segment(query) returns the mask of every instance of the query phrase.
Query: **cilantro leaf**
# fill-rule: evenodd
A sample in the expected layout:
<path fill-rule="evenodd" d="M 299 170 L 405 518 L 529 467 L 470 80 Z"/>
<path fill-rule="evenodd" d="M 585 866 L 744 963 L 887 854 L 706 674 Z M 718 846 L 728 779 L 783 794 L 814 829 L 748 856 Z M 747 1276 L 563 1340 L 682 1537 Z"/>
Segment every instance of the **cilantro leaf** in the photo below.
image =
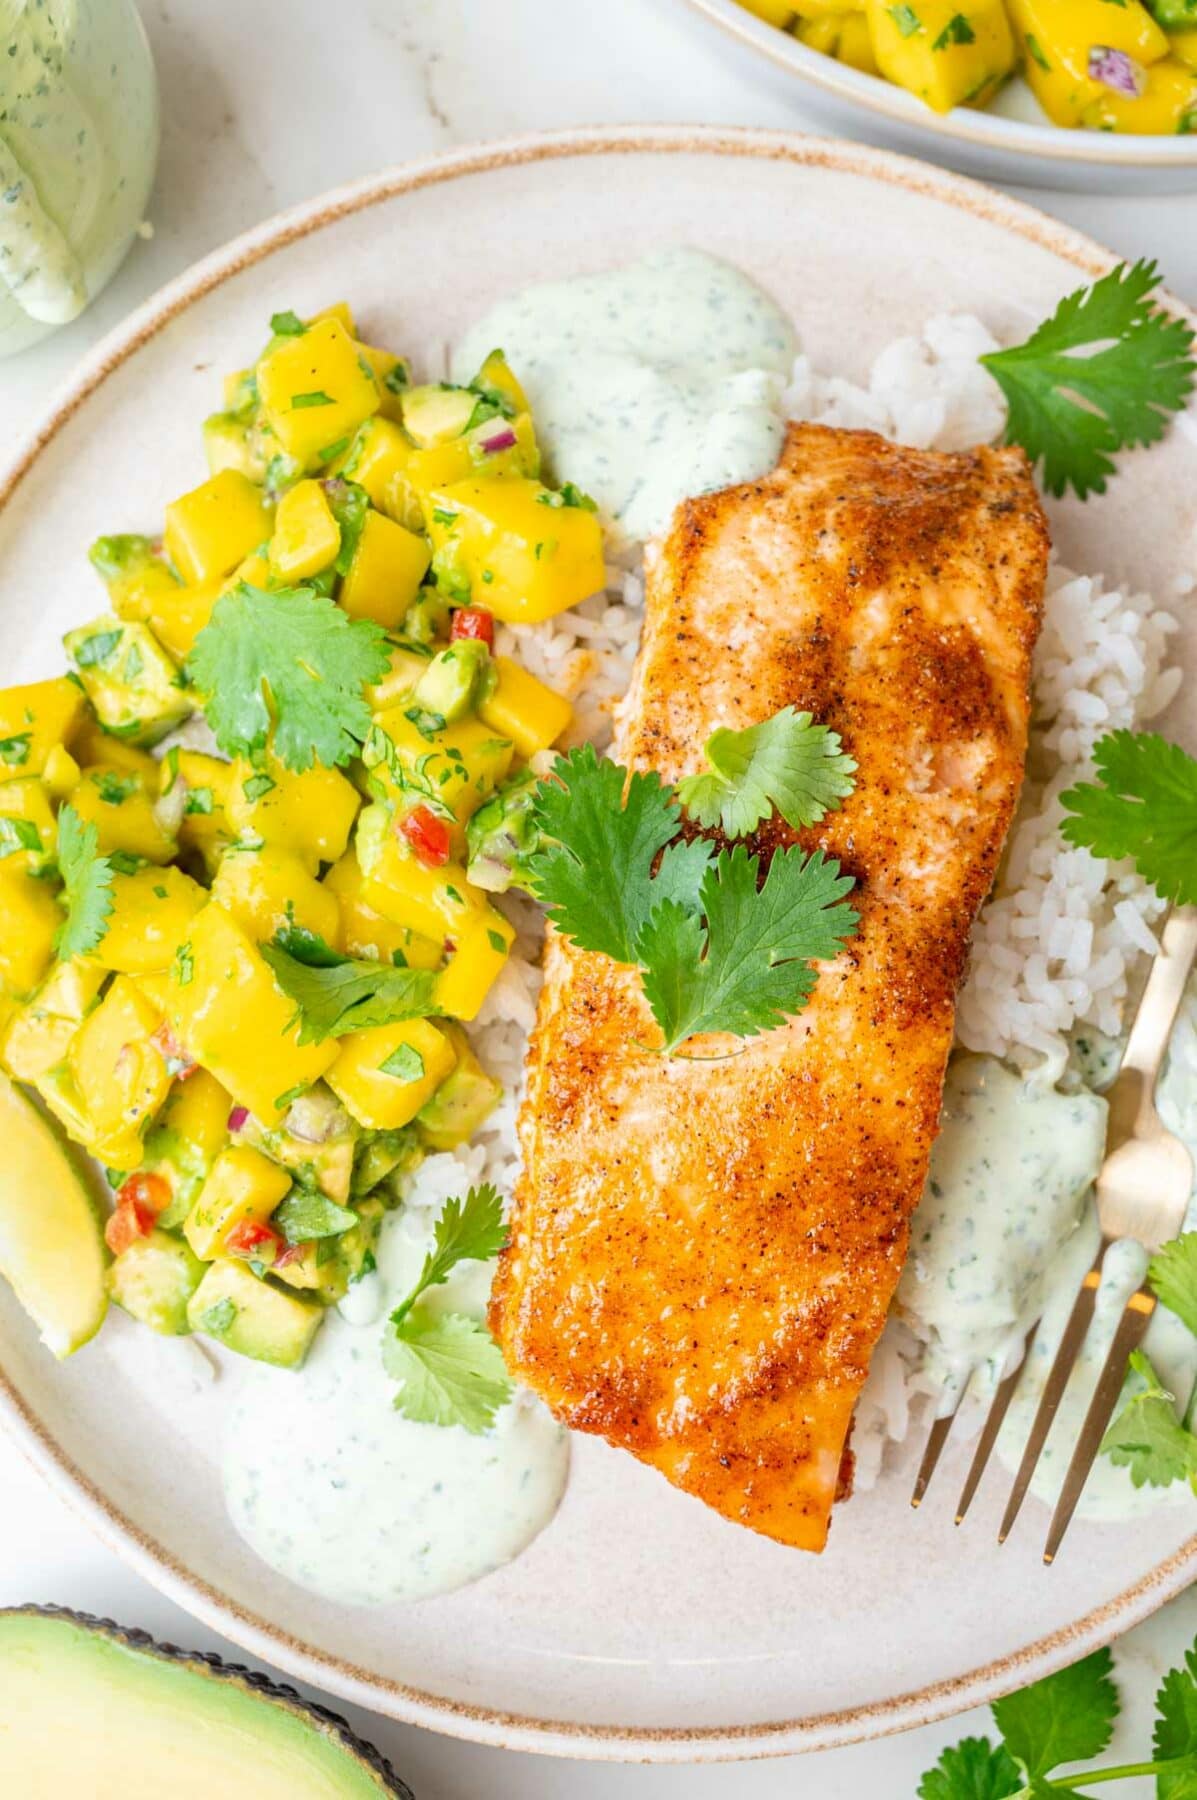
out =
<path fill-rule="evenodd" d="M 98 832 L 94 823 L 84 823 L 74 808 L 67 802 L 58 813 L 58 863 L 64 886 L 62 899 L 67 909 L 67 917 L 56 933 L 55 948 L 60 959 L 65 960 L 87 954 L 96 948 L 105 935 L 113 908 L 113 877 L 109 859 L 98 854 Z"/>
<path fill-rule="evenodd" d="M 372 960 L 343 957 L 323 946 L 325 957 L 313 961 L 311 952 L 296 955 L 297 935 L 285 932 L 259 948 L 283 992 L 296 1003 L 300 1045 L 316 1043 L 354 1031 L 435 1013 L 435 971 L 398 967 Z"/>
<path fill-rule="evenodd" d="M 1197 903 L 1197 760 L 1157 734 L 1120 730 L 1098 739 L 1093 752 L 1101 784 L 1081 783 L 1059 797 L 1068 814 L 1061 827 L 1065 840 L 1110 860 L 1132 857 L 1141 875 L 1154 886 L 1162 898 L 1184 904 Z"/>
<path fill-rule="evenodd" d="M 1137 1387 L 1108 1427 L 1099 1449 L 1115 1464 L 1126 1468 L 1135 1487 L 1167 1487 L 1177 1480 L 1189 1480 L 1197 1489 L 1197 1441 L 1176 1416 L 1172 1396 L 1162 1385 L 1151 1362 L 1142 1351 L 1135 1350 L 1130 1357 L 1131 1370 L 1138 1379 Z"/>
<path fill-rule="evenodd" d="M 1141 260 L 1129 267 L 1123 263 L 1092 285 L 1069 294 L 1022 346 L 984 355 L 979 360 L 997 380 L 1009 404 L 1005 441 L 1022 445 L 1033 463 L 1042 461 L 1044 485 L 1051 494 L 1061 495 L 1070 484 L 1080 498 L 1104 492 L 1114 453 L 1127 446 L 1153 443 L 1164 434 L 1168 414 L 1182 409 L 1193 386 L 1192 329 L 1148 300 L 1161 279 L 1154 262 Z"/>
<path fill-rule="evenodd" d="M 1119 1708 L 1118 1693 L 1111 1679 L 1112 1659 L 1108 1649 L 1103 1649 L 1064 1669 L 994 1703 L 992 1713 L 1010 1754 L 1025 1768 L 1030 1778 L 1045 1776 L 1061 1764 L 1091 1759 L 1108 1747 Z"/>
<path fill-rule="evenodd" d="M 272 1222 L 290 1245 L 339 1236 L 358 1225 L 358 1215 L 350 1209 L 336 1203 L 321 1193 L 295 1186 L 284 1198 L 272 1215 Z"/>
<path fill-rule="evenodd" d="M 391 1314 L 384 1335 L 382 1354 L 385 1371 L 402 1384 L 394 1405 L 409 1418 L 440 1425 L 458 1424 L 474 1434 L 489 1428 L 499 1407 L 510 1397 L 512 1387 L 499 1349 L 482 1323 L 455 1313 L 432 1315 L 417 1306 L 427 1289 L 444 1283 L 461 1260 L 488 1261 L 502 1250 L 507 1239 L 501 1197 L 492 1184 L 483 1184 L 446 1201 L 436 1223 L 432 1247 L 411 1290 Z"/>
<path fill-rule="evenodd" d="M 450 1313 L 435 1317 L 419 1316 L 408 1318 L 401 1333 L 390 1327 L 384 1337 L 382 1357 L 386 1373 L 402 1384 L 393 1404 L 407 1418 L 440 1426 L 459 1425 L 472 1434 L 480 1434 L 492 1426 L 497 1412 L 511 1396 L 512 1386 L 499 1349 L 484 1325 L 460 1314 Z"/>
<path fill-rule="evenodd" d="M 507 1242 L 501 1195 L 492 1184 L 485 1183 L 468 1190 L 464 1201 L 454 1196 L 446 1200 L 435 1226 L 433 1248 L 427 1254 L 419 1276 L 411 1291 L 391 1315 L 391 1323 L 401 1326 L 417 1301 L 429 1287 L 443 1284 L 459 1262 L 465 1260 L 486 1261 L 499 1254 Z"/>
<path fill-rule="evenodd" d="M 794 829 L 817 824 L 853 790 L 854 759 L 842 753 L 840 736 L 827 727 L 814 725 L 811 714 L 788 706 L 761 723 L 739 731 L 719 729 L 708 738 L 705 748 L 708 772 L 686 778 L 678 786 L 678 796 L 693 820 L 707 828 L 720 826 L 726 835 L 737 838 L 753 831 L 775 808 Z"/>
<path fill-rule="evenodd" d="M 202 695 L 206 717 L 221 750 L 231 757 L 261 750 L 270 738 L 275 755 L 289 768 L 302 772 L 317 762 L 330 767 L 349 761 L 369 732 L 372 719 L 363 692 L 364 685 L 379 681 L 389 666 L 389 651 L 383 629 L 370 621 L 353 619 L 331 600 L 304 587 L 269 592 L 244 583 L 218 600 L 208 623 L 198 635 L 187 664 L 187 674 Z"/>
<path fill-rule="evenodd" d="M 666 901 L 655 910 L 636 940 L 636 955 L 644 971 L 645 994 L 664 1035 L 666 1054 L 695 1033 L 725 1032 L 748 1038 L 772 1028 L 803 1009 L 818 978 L 811 963 L 833 959 L 856 929 L 858 914 L 843 901 L 854 880 L 840 874 L 839 865 L 819 852 L 806 856 L 798 846 L 775 854 L 759 887 L 759 860 L 738 846 L 720 854 L 704 875 L 699 897 L 707 926 L 676 901 Z"/>
<path fill-rule="evenodd" d="M 968 1738 L 944 1750 L 937 1764 L 923 1776 L 917 1791 L 919 1800 L 1006 1800 L 1022 1792 L 1025 1784 L 1017 1766 L 1003 1745 L 993 1746 L 987 1737 Z"/>
<path fill-rule="evenodd" d="M 1174 1765 L 1158 1774 L 1158 1800 L 1197 1800 L 1197 1645 L 1186 1652 L 1183 1665 L 1168 1672 L 1159 1688 L 1156 1699 L 1157 1718 L 1153 1739 L 1153 1752 L 1156 1760 Z"/>
<path fill-rule="evenodd" d="M 1150 1285 L 1160 1301 L 1183 1322 L 1190 1332 L 1197 1336 L 1197 1231 L 1190 1231 L 1163 1245 L 1151 1260 L 1147 1273 Z"/>
<path fill-rule="evenodd" d="M 556 760 L 551 776 L 536 791 L 532 818 L 543 841 L 528 862 L 533 889 L 556 926 L 583 949 L 604 953 L 620 963 L 634 963 L 636 938 L 652 907 L 650 873 L 655 856 L 678 834 L 680 819 L 672 793 L 655 773 L 633 773 L 606 759 L 600 760 L 589 743 Z"/>

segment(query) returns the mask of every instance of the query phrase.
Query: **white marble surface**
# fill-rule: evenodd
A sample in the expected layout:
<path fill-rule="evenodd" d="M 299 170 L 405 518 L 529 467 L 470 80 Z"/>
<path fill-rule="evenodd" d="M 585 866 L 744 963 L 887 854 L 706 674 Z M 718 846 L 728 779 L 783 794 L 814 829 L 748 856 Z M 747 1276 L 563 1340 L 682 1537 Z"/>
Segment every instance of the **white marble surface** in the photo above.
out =
<path fill-rule="evenodd" d="M 160 175 L 151 210 L 154 238 L 137 246 L 116 282 L 80 322 L 22 358 L 0 365 L 0 425 L 7 434 L 26 429 L 85 350 L 152 289 L 206 251 L 278 209 L 328 187 L 417 153 L 542 126 L 649 120 L 811 127 L 786 92 L 670 0 L 341 0 L 337 8 L 304 0 L 141 0 L 164 90 L 164 140 Z M 572 1800 L 793 1800 L 906 1800 L 942 1745 L 986 1726 L 981 1714 L 894 1739 L 800 1760 L 687 1770 L 585 1766 L 484 1750 L 357 1715 L 355 1724 L 386 1749 L 422 1800 L 532 1800 L 569 1794 Z M 228 1648 L 132 1575 L 70 1515 L 6 1444 L 0 1446 L 0 1603 L 55 1601 L 110 1615 L 188 1646 Z M 1139 200 L 1042 194 L 1028 197 L 1128 256 L 1155 254 L 1174 290 L 1197 304 L 1197 197 Z M 1150 1693 L 1161 1672 L 1197 1634 L 1197 1594 L 1191 1594 L 1125 1641 L 1118 1651 L 1129 1705 L 1120 1738 L 1141 1751 L 1148 1740 Z M 1118 1785 L 1128 1799 L 1147 1784 Z"/>

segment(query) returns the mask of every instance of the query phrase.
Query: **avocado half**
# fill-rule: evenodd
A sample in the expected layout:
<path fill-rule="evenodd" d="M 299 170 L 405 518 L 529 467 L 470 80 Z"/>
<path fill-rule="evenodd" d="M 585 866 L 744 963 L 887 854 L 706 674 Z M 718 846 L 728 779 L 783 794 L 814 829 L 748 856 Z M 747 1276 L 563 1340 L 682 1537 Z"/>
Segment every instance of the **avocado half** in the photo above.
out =
<path fill-rule="evenodd" d="M 186 1652 L 105 1620 L 55 1607 L 29 1606 L 0 1611 L 0 1794 L 18 1800 L 56 1800 L 83 1792 L 97 1800 L 292 1800 L 413 1800 L 413 1796 L 380 1753 L 354 1735 L 344 1720 L 267 1677 L 208 1654 Z"/>

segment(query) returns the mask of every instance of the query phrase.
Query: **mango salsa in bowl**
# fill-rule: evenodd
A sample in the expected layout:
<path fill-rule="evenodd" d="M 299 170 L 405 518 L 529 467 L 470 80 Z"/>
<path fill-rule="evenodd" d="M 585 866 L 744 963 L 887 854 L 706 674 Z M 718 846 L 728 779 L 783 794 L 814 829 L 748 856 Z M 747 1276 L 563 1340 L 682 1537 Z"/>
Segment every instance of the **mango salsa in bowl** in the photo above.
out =
<path fill-rule="evenodd" d="M 371 1267 L 381 1219 L 422 1157 L 470 1139 L 502 1095 L 466 1033 L 505 966 L 515 932 L 492 898 L 505 884 L 505 823 L 524 808 L 533 766 L 569 728 L 571 704 L 494 646 L 495 624 L 543 621 L 604 586 L 601 526 L 586 495 L 542 482 L 535 429 L 518 379 L 497 350 L 468 384 L 414 383 L 405 359 L 362 340 L 350 309 L 341 303 L 310 319 L 277 312 L 262 354 L 226 380 L 222 408 L 203 425 L 208 475 L 168 503 L 160 536 L 127 531 L 100 538 L 90 552 L 107 604 L 65 635 L 66 674 L 0 692 L 0 1090 L 13 1175 L 0 1183 L 0 1264 L 57 1355 L 71 1354 L 98 1329 L 110 1299 L 160 1334 L 201 1333 L 239 1354 L 292 1369 L 302 1363 L 327 1310 Z M 47 1115 L 106 1174 L 106 1192 L 52 1130 Z"/>

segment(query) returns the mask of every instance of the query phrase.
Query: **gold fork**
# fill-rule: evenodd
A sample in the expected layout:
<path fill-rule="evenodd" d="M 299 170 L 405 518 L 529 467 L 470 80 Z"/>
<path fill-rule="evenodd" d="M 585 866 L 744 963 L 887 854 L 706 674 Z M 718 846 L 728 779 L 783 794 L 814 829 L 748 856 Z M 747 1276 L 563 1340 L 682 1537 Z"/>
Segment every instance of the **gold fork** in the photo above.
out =
<path fill-rule="evenodd" d="M 1107 1156 L 1096 1181 L 1096 1202 L 1101 1238 L 1095 1259 L 1077 1295 L 1040 1399 L 998 1534 L 1003 1543 L 1017 1518 L 1092 1319 L 1106 1251 L 1116 1239 L 1131 1238 L 1153 1252 L 1180 1230 L 1193 1187 L 1194 1165 L 1187 1148 L 1163 1126 L 1155 1107 L 1154 1089 L 1189 974 L 1197 957 L 1197 907 L 1177 907 L 1169 914 L 1117 1076 L 1110 1090 Z M 1155 1297 L 1144 1282 L 1127 1301 L 1080 1432 L 1052 1518 L 1044 1554 L 1045 1563 L 1054 1559 L 1077 1504 L 1123 1384 L 1129 1355 L 1143 1337 L 1155 1308 Z M 1036 1334 L 1033 1329 L 1025 1341 L 1022 1360 L 997 1388 L 957 1506 L 956 1524 L 963 1520 L 989 1460 Z M 919 1506 L 950 1431 L 960 1400 L 952 1412 L 932 1424 L 911 1502 Z"/>

